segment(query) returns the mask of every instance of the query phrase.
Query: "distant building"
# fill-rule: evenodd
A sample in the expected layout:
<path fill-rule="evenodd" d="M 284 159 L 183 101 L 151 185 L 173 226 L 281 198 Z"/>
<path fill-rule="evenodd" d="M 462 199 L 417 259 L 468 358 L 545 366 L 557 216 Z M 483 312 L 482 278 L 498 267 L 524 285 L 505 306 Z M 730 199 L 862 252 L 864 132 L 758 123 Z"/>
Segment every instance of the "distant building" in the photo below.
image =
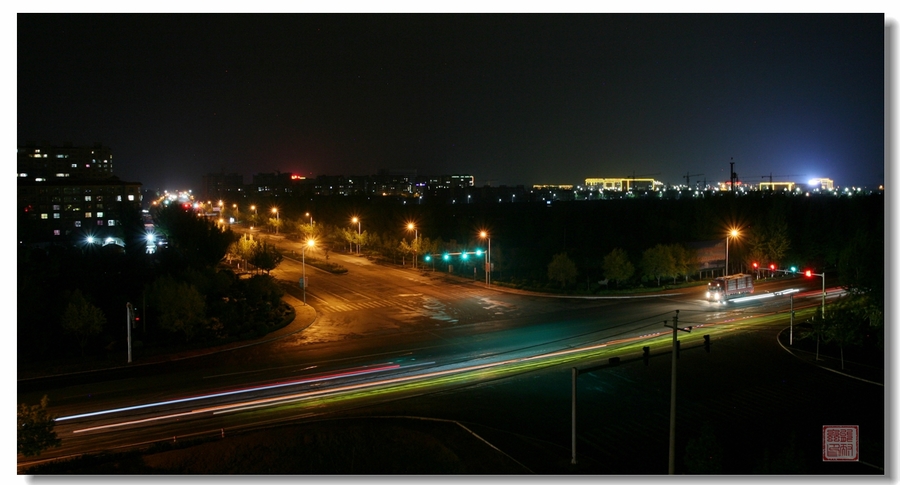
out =
<path fill-rule="evenodd" d="M 759 190 L 768 191 L 783 191 L 792 192 L 796 185 L 794 182 L 761 182 L 759 185 Z"/>
<path fill-rule="evenodd" d="M 826 178 L 815 178 L 808 181 L 808 186 L 809 190 L 813 190 L 818 189 L 831 191 L 834 190 L 834 183 L 832 179 Z"/>
<path fill-rule="evenodd" d="M 80 147 L 67 143 L 60 146 L 30 143 L 18 147 L 17 206 L 18 239 L 24 244 L 37 245 L 61 243 L 80 243 L 89 235 L 101 240 L 114 239 L 120 243 L 124 238 L 122 222 L 126 217 L 135 217 L 135 224 L 140 224 L 141 197 L 141 183 L 122 181 L 112 175 L 112 154 L 110 148 L 98 144 Z"/>
<path fill-rule="evenodd" d="M 79 147 L 67 142 L 60 146 L 30 142 L 23 146 L 19 146 L 17 150 L 17 170 L 18 178 L 22 179 L 43 181 L 57 178 L 64 179 L 101 179 L 111 177 L 113 172 L 112 154 L 110 149 L 99 144 Z"/>
<path fill-rule="evenodd" d="M 662 189 L 664 185 L 663 183 L 654 179 L 642 178 L 586 178 L 585 185 L 590 189 L 624 191 L 641 190 L 650 191 L 656 191 Z"/>
<path fill-rule="evenodd" d="M 201 191 L 202 199 L 210 201 L 224 199 L 234 199 L 241 196 L 245 188 L 243 179 L 243 175 L 234 173 L 229 174 L 221 173 L 211 173 L 203 176 L 203 186 Z"/>

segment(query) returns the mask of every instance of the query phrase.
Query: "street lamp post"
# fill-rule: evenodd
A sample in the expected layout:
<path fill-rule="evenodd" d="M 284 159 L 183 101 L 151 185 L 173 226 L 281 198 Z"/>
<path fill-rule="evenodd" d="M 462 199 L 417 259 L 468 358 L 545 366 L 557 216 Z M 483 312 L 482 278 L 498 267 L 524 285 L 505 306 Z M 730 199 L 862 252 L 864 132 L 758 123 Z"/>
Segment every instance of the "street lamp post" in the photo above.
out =
<path fill-rule="evenodd" d="M 280 219 L 279 218 L 278 209 L 274 207 L 273 206 L 272 211 L 276 216 L 276 236 L 278 233 L 278 228 Z"/>
<path fill-rule="evenodd" d="M 301 253 L 302 253 L 302 278 L 303 284 L 301 285 L 303 290 L 303 301 L 304 305 L 306 304 L 305 289 L 307 285 L 307 281 L 305 273 L 305 254 L 306 250 L 314 246 L 316 241 L 313 239 L 309 239 L 306 245 L 303 249 Z"/>
<path fill-rule="evenodd" d="M 488 242 L 488 250 L 486 254 L 485 277 L 486 282 L 486 286 L 490 286 L 491 261 L 490 255 L 491 239 L 486 231 L 481 231 L 480 236 L 482 238 L 487 238 Z"/>
<path fill-rule="evenodd" d="M 725 276 L 728 276 L 729 252 L 729 242 L 730 238 L 735 238 L 740 234 L 736 229 L 732 229 L 726 237 L 726 257 Z"/>
<path fill-rule="evenodd" d="M 352 222 L 357 223 L 358 225 L 358 231 L 357 250 L 357 254 L 359 257 L 360 251 L 360 243 L 359 239 L 361 238 L 361 220 L 357 217 L 353 217 Z"/>
<path fill-rule="evenodd" d="M 417 241 L 418 239 L 417 230 L 416 226 L 412 223 L 408 223 L 407 228 L 409 230 L 414 230 L 415 232 L 414 249 L 414 268 L 418 267 L 417 266 L 417 253 L 418 245 Z"/>

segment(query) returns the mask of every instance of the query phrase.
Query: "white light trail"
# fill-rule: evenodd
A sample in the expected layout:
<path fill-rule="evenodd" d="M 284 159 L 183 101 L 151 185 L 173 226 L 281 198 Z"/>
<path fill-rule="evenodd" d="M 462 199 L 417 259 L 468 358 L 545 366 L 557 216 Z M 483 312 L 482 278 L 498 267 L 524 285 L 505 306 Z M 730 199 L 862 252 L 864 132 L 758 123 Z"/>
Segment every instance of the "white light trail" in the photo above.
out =
<path fill-rule="evenodd" d="M 57 422 L 88 417 L 94 417 L 102 415 L 148 408 L 214 398 L 240 394 L 257 391 L 274 389 L 289 386 L 332 380 L 343 377 L 369 374 L 400 368 L 399 364 L 388 365 L 375 368 L 358 371 L 352 371 L 329 375 L 322 377 L 307 379 L 296 380 L 277 384 L 254 387 L 224 392 L 158 402 L 126 407 L 55 418 Z"/>

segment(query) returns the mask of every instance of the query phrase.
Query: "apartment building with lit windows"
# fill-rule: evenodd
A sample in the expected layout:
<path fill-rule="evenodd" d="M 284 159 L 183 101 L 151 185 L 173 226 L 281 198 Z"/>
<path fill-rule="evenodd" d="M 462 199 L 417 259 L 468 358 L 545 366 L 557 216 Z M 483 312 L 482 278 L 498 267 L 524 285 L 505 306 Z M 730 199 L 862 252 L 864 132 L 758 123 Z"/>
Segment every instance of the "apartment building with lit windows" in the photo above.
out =
<path fill-rule="evenodd" d="M 122 221 L 126 210 L 140 218 L 141 202 L 141 183 L 123 181 L 112 175 L 112 154 L 110 148 L 97 145 L 86 147 L 75 147 L 70 144 L 55 146 L 30 144 L 18 147 L 17 199 L 18 219 L 18 239 L 23 243 L 40 245 L 58 243 L 63 244 L 78 243 L 90 235 L 100 239 L 123 238 Z"/>

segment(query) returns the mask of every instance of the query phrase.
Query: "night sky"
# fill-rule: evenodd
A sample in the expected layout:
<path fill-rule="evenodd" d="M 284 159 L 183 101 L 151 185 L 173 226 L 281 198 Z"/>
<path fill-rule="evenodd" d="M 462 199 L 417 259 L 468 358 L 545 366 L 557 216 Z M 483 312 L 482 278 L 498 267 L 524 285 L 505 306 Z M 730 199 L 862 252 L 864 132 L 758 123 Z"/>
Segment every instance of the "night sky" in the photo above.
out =
<path fill-rule="evenodd" d="M 115 175 L 151 188 L 199 190 L 203 174 L 212 172 L 241 173 L 248 184 L 255 173 L 280 171 L 307 175 L 369 175 L 383 169 L 416 169 L 420 175 L 463 173 L 475 175 L 476 185 L 582 184 L 587 177 L 651 177 L 670 184 L 683 183 L 688 172 L 692 181 L 727 181 L 730 160 L 742 181 L 755 184 L 768 179 L 804 182 L 811 177 L 829 177 L 839 186 L 876 186 L 885 181 L 884 15 L 640 14 L 17 14 L 17 140 L 81 145 L 99 142 L 113 149 Z"/>

